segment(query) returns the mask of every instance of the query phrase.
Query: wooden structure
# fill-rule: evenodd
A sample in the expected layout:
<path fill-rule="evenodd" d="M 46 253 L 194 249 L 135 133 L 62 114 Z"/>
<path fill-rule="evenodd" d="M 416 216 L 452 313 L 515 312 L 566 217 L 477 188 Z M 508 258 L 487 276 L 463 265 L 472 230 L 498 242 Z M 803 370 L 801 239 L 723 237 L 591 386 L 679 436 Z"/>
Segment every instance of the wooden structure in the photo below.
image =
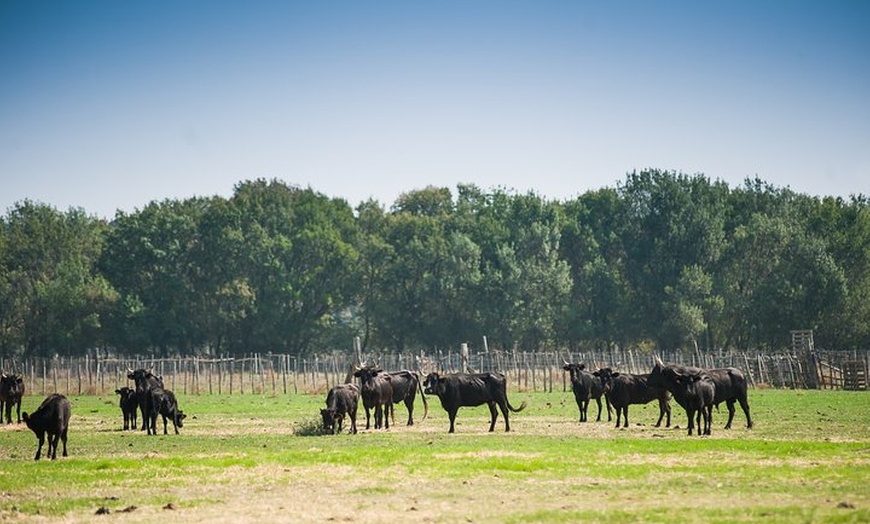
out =
<path fill-rule="evenodd" d="M 868 373 L 866 362 L 862 361 L 849 361 L 844 364 L 843 373 L 843 390 L 862 391 L 868 389 L 867 377 Z"/>

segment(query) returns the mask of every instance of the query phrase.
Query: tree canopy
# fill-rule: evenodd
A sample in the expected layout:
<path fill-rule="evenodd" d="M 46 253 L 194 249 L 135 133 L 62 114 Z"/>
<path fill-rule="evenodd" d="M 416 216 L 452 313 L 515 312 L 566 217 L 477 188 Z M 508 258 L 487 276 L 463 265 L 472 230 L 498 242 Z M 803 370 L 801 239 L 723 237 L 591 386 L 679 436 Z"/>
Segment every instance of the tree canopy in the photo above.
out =
<path fill-rule="evenodd" d="M 388 208 L 373 199 L 356 205 L 278 180 L 255 180 L 238 183 L 232 196 L 153 202 L 131 213 L 118 212 L 110 222 L 90 216 L 82 209 L 59 210 L 31 201 L 19 202 L 0 219 L 0 353 L 7 355 L 76 355 L 96 351 L 124 354 L 234 354 L 258 350 L 296 354 L 347 349 L 353 336 L 360 336 L 367 348 L 382 350 L 439 349 L 487 337 L 491 346 L 529 350 L 642 345 L 666 349 L 779 348 L 790 344 L 790 330 L 814 329 L 816 345 L 832 349 L 870 348 L 870 207 L 866 198 L 811 197 L 753 179 L 735 188 L 703 176 L 647 169 L 628 174 L 621 183 L 560 202 L 502 189 L 428 187 L 404 193 Z"/>

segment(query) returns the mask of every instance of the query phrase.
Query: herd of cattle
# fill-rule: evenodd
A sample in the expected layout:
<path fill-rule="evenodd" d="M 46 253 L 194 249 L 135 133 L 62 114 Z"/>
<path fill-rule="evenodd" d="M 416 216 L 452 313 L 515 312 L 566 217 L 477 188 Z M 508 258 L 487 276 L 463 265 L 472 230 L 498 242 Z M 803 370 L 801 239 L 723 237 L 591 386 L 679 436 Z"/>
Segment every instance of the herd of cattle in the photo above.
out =
<path fill-rule="evenodd" d="M 597 421 L 601 420 L 603 396 L 607 408 L 608 422 L 612 420 L 612 407 L 616 409 L 616 427 L 628 427 L 628 406 L 634 404 L 645 404 L 657 399 L 659 406 L 659 418 L 655 426 L 659 427 L 666 417 L 666 428 L 671 426 L 671 397 L 686 410 L 688 421 L 688 434 L 692 436 L 697 423 L 697 435 L 711 435 L 712 409 L 725 401 L 729 414 L 725 429 L 731 428 L 735 410 L 735 403 L 739 403 L 747 419 L 747 427 L 751 429 L 753 425 L 747 398 L 747 382 L 742 372 L 736 368 L 705 369 L 678 365 L 666 365 L 657 357 L 652 371 L 647 374 L 631 374 L 615 372 L 610 368 L 602 368 L 590 373 L 583 364 L 564 362 L 563 369 L 569 373 L 573 391 L 580 413 L 580 422 L 586 422 L 589 404 L 594 398 L 598 407 Z M 487 405 L 491 413 L 490 433 L 494 430 L 500 409 L 505 421 L 505 431 L 510 431 L 509 412 L 521 412 L 526 406 L 525 402 L 515 408 L 507 399 L 505 375 L 494 372 L 480 373 L 428 374 L 421 387 L 418 373 L 407 371 L 387 373 L 374 365 L 357 369 L 354 374 L 362 385 L 346 384 L 336 386 L 329 391 L 326 401 L 327 407 L 321 410 L 324 428 L 331 433 L 341 432 L 344 416 L 350 418 L 350 431 L 356 434 L 356 414 L 360 398 L 366 413 L 366 429 L 370 428 L 370 412 L 374 411 L 374 429 L 388 428 L 395 403 L 404 402 L 409 412 L 408 426 L 413 424 L 413 405 L 416 392 L 420 391 L 427 414 L 428 410 L 425 394 L 437 396 L 448 415 L 450 433 L 454 432 L 455 418 L 460 407 Z"/>
<path fill-rule="evenodd" d="M 747 381 L 738 368 L 707 369 L 665 364 L 657 358 L 649 374 L 626 374 L 605 367 L 589 373 L 584 365 L 564 362 L 563 369 L 569 373 L 574 396 L 580 412 L 580 422 L 586 422 L 589 404 L 594 398 L 598 407 L 597 421 L 601 420 L 603 396 L 608 415 L 608 421 L 612 421 L 612 406 L 616 411 L 616 427 L 628 427 L 628 406 L 634 404 L 643 404 L 658 400 L 659 416 L 656 427 L 666 418 L 665 427 L 671 426 L 671 397 L 684 409 L 688 420 L 688 434 L 711 435 L 712 408 L 726 402 L 729 417 L 724 429 L 730 429 L 735 412 L 735 403 L 739 403 L 746 417 L 748 429 L 753 426 L 747 399 Z M 526 406 L 526 402 L 515 408 L 507 398 L 507 382 L 504 375 L 496 372 L 443 374 L 429 373 L 421 384 L 419 373 L 411 371 L 386 372 L 377 366 L 368 365 L 353 372 L 360 385 L 352 383 L 337 385 L 328 391 L 325 409 L 321 409 L 324 430 L 334 434 L 343 432 L 344 417 L 350 420 L 350 433 L 357 433 L 356 417 L 360 398 L 366 415 L 366 429 L 371 429 L 374 414 L 374 429 L 388 429 L 391 421 L 395 425 L 394 404 L 404 403 L 408 411 L 407 425 L 413 425 L 414 402 L 419 391 L 424 407 L 423 420 L 428 414 L 427 394 L 437 396 L 449 419 L 449 433 L 453 433 L 456 416 L 460 407 L 487 405 L 491 415 L 490 432 L 494 431 L 499 409 L 504 417 L 505 431 L 510 431 L 509 412 L 521 412 Z M 67 456 L 67 434 L 70 416 L 70 404 L 65 396 L 57 393 L 49 395 L 33 413 L 21 412 L 24 383 L 20 376 L 4 373 L 0 378 L 0 421 L 12 424 L 12 407 L 17 407 L 17 423 L 23 422 L 37 435 L 38 445 L 35 460 L 39 460 L 46 435 L 48 439 L 47 457 L 56 459 L 58 443 L 63 443 L 62 456 Z M 177 435 L 186 416 L 179 408 L 175 395 L 164 387 L 161 377 L 145 369 L 129 370 L 127 376 L 135 386 L 116 389 L 123 418 L 123 430 L 137 430 L 137 413 L 141 413 L 143 429 L 150 435 L 157 435 L 157 416 L 163 417 L 163 433 L 167 435 L 167 419 L 171 420 Z"/>

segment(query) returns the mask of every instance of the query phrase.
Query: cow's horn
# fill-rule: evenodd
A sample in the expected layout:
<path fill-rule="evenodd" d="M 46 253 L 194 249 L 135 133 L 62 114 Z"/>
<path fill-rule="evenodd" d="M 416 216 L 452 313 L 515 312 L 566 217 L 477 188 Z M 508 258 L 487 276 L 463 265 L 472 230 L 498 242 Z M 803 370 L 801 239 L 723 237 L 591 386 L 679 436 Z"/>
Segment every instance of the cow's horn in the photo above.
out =
<path fill-rule="evenodd" d="M 655 358 L 655 364 L 658 366 L 663 367 L 664 365 L 662 361 L 658 355 L 656 355 Z"/>
<path fill-rule="evenodd" d="M 130 374 L 134 373 L 134 370 L 128 367 L 127 369 L 128 373 L 132 373 Z"/>

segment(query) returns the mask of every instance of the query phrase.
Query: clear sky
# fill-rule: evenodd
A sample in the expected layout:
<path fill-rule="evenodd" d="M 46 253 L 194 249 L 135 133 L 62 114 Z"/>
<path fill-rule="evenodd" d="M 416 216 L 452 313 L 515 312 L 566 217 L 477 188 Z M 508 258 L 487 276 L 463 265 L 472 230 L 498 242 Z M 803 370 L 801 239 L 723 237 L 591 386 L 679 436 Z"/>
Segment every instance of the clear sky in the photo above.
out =
<path fill-rule="evenodd" d="M 870 194 L 870 1 L 577 1 L 204 1 L 0 0 L 0 215 L 23 198 L 46 203 L 64 211 L 73 206 L 110 219 L 118 209 L 130 212 L 155 200 L 231 194 L 238 181 L 273 177 L 357 204 L 371 196 L 389 207 L 401 193 L 431 185 L 454 188 L 459 183 L 526 191 L 561 200 L 622 181 L 628 171 L 650 167 L 707 175 L 736 186 L 755 175 L 777 186 L 815 195 Z"/>

